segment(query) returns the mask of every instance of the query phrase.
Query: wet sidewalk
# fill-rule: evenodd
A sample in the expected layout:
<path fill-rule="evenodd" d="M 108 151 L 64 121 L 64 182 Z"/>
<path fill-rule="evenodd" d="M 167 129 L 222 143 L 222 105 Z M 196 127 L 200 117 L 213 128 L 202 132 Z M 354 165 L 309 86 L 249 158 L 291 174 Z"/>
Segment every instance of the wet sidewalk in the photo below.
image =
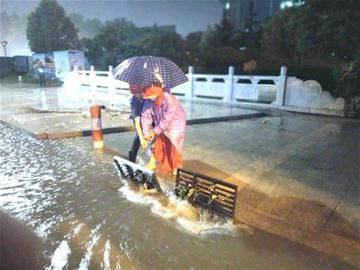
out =
<path fill-rule="evenodd" d="M 359 232 L 360 208 L 359 184 L 360 144 L 360 121 L 291 114 L 284 114 L 279 116 L 209 124 L 205 125 L 196 125 L 188 127 L 185 142 L 184 152 L 185 162 L 184 168 L 233 183 L 239 187 L 237 201 L 235 221 L 246 224 L 308 246 L 357 266 L 360 261 L 360 241 Z M 117 149 L 122 153 L 126 153 L 133 134 L 113 134 L 105 136 L 105 145 Z"/>
<path fill-rule="evenodd" d="M 102 112 L 102 125 L 104 133 L 116 133 L 134 130 L 132 121 L 129 118 L 130 112 L 129 103 L 130 95 L 128 91 L 116 96 L 112 106 L 106 106 L 101 95 L 97 96 L 95 100 L 91 100 L 91 93 L 87 90 L 76 92 L 62 88 L 37 88 L 32 85 L 30 90 L 26 84 L 2 84 L 0 121 L 5 124 L 11 127 L 20 129 L 24 132 L 38 139 L 55 139 L 85 136 L 91 135 L 91 122 L 89 109 L 92 104 L 104 105 Z M 265 116 L 264 112 L 233 106 L 227 106 L 214 102 L 209 102 L 181 100 L 186 112 L 188 125 L 198 124 L 258 117 Z"/>
<path fill-rule="evenodd" d="M 335 118 L 284 113 L 274 113 L 264 116 L 263 112 L 215 103 L 197 102 L 183 102 L 188 118 L 194 125 L 188 126 L 184 148 L 185 168 L 234 183 L 239 186 L 235 222 L 244 223 L 302 244 L 340 259 L 354 266 L 359 266 L 360 242 L 360 208 L 360 182 L 360 121 Z M 11 92 L 1 87 L 1 103 L 0 121 L 30 134 L 41 135 L 47 139 L 76 136 L 80 132 L 88 133 L 90 125 L 88 111 L 89 101 L 85 98 L 78 98 L 76 103 L 71 96 L 56 89 L 24 89 L 20 87 L 11 86 Z M 127 102 L 128 97 L 124 97 L 123 106 L 116 111 L 103 109 L 103 127 L 109 131 L 105 136 L 105 146 L 126 155 L 134 132 L 125 132 L 132 129 Z M 215 122 L 210 122 L 210 118 L 217 118 Z M 123 131 L 119 133 L 110 133 L 110 131 Z M 251 117 L 257 118 L 239 120 Z"/>

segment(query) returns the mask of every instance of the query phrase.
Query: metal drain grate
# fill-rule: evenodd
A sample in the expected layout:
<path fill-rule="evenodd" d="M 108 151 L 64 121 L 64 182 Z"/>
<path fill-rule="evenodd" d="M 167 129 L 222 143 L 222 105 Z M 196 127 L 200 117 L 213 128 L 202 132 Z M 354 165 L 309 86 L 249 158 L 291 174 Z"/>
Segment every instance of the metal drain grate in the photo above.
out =
<path fill-rule="evenodd" d="M 182 169 L 178 169 L 176 180 L 175 194 L 181 198 L 189 200 L 189 202 L 195 205 L 199 205 L 221 216 L 229 218 L 233 218 L 235 211 L 237 190 L 238 186 L 207 176 Z"/>
<path fill-rule="evenodd" d="M 113 159 L 118 168 L 120 172 L 122 177 L 127 180 L 129 180 L 135 183 L 145 185 L 143 186 L 147 189 L 156 189 L 157 191 L 161 191 L 161 189 L 156 177 L 155 173 L 138 164 L 132 162 L 120 157 L 114 155 Z"/>

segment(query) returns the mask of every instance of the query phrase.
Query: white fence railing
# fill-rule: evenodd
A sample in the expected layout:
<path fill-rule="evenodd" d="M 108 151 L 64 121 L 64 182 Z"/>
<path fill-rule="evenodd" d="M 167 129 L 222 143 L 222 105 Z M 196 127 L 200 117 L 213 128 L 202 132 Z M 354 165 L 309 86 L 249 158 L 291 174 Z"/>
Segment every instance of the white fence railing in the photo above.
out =
<path fill-rule="evenodd" d="M 234 68 L 229 66 L 229 73 L 226 75 L 216 75 L 194 74 L 191 66 L 187 75 L 190 81 L 173 89 L 174 94 L 182 95 L 188 98 L 203 99 L 212 99 L 230 102 L 248 101 L 270 103 L 276 100 L 278 88 L 285 87 L 284 82 L 286 80 L 281 80 L 281 76 L 256 76 L 234 75 Z M 284 73 L 284 78 L 287 76 Z"/>
<path fill-rule="evenodd" d="M 189 81 L 172 89 L 172 93 L 189 99 L 206 100 L 217 100 L 221 102 L 235 103 L 246 102 L 267 104 L 264 106 L 275 107 L 286 110 L 320 114 L 336 115 L 343 116 L 345 103 L 342 98 L 334 98 L 327 92 L 322 90 L 320 85 L 315 81 L 303 81 L 294 77 L 287 77 L 287 68 L 282 65 L 279 76 L 266 76 L 234 75 L 234 68 L 230 67 L 227 75 L 194 74 L 193 69 L 190 65 L 187 76 Z M 112 67 L 107 71 L 98 71 L 92 66 L 90 70 L 86 71 L 73 71 L 65 78 L 64 85 L 71 92 L 76 91 L 77 94 L 82 96 L 87 93 L 87 97 L 92 103 L 99 102 L 104 105 L 116 107 L 128 105 L 128 99 L 130 95 L 128 84 L 115 79 L 112 75 Z"/>
<path fill-rule="evenodd" d="M 284 100 L 284 92 L 286 85 L 286 67 L 281 67 L 281 72 L 279 76 L 258 76 L 234 75 L 234 68 L 230 67 L 227 75 L 194 74 L 193 68 L 190 65 L 187 76 L 189 81 L 172 89 L 172 93 L 191 99 L 201 99 L 216 100 L 234 103 L 244 101 L 252 102 L 271 103 L 281 106 Z M 65 80 L 65 86 L 78 89 L 87 88 L 94 99 L 98 99 L 98 95 L 102 95 L 102 100 L 107 99 L 113 104 L 114 99 L 120 95 L 129 95 L 128 84 L 120 81 L 113 78 L 111 71 L 113 67 L 109 66 L 109 71 L 95 71 L 93 65 L 89 71 L 80 71 L 76 70 L 68 74 Z"/>

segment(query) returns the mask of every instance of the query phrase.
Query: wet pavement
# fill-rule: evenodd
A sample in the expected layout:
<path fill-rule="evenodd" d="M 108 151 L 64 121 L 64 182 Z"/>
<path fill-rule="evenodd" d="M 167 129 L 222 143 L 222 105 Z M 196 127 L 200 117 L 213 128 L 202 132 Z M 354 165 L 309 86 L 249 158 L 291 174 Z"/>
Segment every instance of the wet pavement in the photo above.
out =
<path fill-rule="evenodd" d="M 235 218 L 236 230 L 229 224 L 218 226 L 206 224 L 205 229 L 195 222 L 184 225 L 180 217 L 167 219 L 170 204 L 159 208 L 157 200 L 139 206 L 139 201 L 146 200 L 147 196 L 138 197 L 127 188 L 125 183 L 119 182 L 109 154 L 92 151 L 91 138 L 80 138 L 55 141 L 42 141 L 30 139 L 2 125 L 1 165 L 2 163 L 1 209 L 30 226 L 46 241 L 44 265 L 57 265 L 49 258 L 60 257 L 73 269 L 113 269 L 107 265 L 120 265 L 126 269 L 184 268 L 201 269 L 270 269 L 302 269 L 346 269 L 359 266 L 360 243 L 359 236 L 359 207 L 360 121 L 274 112 L 267 117 L 193 125 L 188 126 L 184 148 L 185 168 L 234 183 L 239 186 L 237 210 Z M 29 133 L 63 133 L 87 129 L 90 121 L 87 112 L 88 98 L 75 100 L 56 89 L 42 89 L 16 84 L 0 83 L 1 120 L 8 125 Z M 258 113 L 254 110 L 225 106 L 218 103 L 190 102 L 184 103 L 189 119 L 196 119 Z M 129 126 L 127 98 L 120 109 L 104 111 L 104 127 Z M 126 155 L 134 132 L 123 132 L 105 135 L 105 146 Z M 219 231 L 203 239 L 182 231 L 196 227 L 195 232 Z M 165 242 L 166 247 L 154 248 L 151 241 L 145 239 L 156 239 L 160 243 Z M 162 179 L 163 183 L 171 189 L 173 179 Z M 135 220 L 147 224 L 145 233 Z M 207 262 L 210 255 L 215 261 Z M 335 260 L 340 260 L 351 265 L 339 263 Z M 163 234 L 155 230 L 160 226 Z M 254 233 L 253 228 L 261 229 Z M 259 252 L 263 257 L 259 261 Z"/>
<path fill-rule="evenodd" d="M 37 88 L 30 84 L 23 83 L 7 85 L 3 83 L 4 90 L 10 86 L 12 91 L 4 91 L 1 95 L 1 115 L 0 120 L 9 125 L 23 129 L 23 131 L 39 139 L 49 138 L 51 139 L 55 138 L 76 137 L 90 134 L 91 125 L 91 121 L 89 113 L 89 107 L 93 104 L 107 105 L 105 110 L 102 110 L 102 125 L 104 133 L 120 132 L 133 130 L 133 125 L 129 118 L 130 109 L 129 104 L 130 95 L 128 91 L 118 91 L 121 93 L 108 100 L 105 94 L 99 93 L 94 99 L 91 91 L 84 89 L 80 91 L 72 91 L 66 88 Z M 263 112 L 253 110 L 234 106 L 222 106 L 217 103 L 195 102 L 187 100 L 181 100 L 187 115 L 187 120 L 189 124 L 202 123 L 215 120 L 219 121 L 249 118 L 263 116 Z"/>
<path fill-rule="evenodd" d="M 359 189 L 359 151 L 360 125 L 359 121 L 303 115 L 284 114 L 280 116 L 191 126 L 187 130 L 184 150 L 185 160 L 185 168 L 231 182 L 239 186 L 235 220 L 303 244 L 358 265 L 360 250 L 359 225 L 360 215 L 359 206 L 360 202 Z M 119 134 L 105 136 L 105 144 L 124 153 L 131 140 L 131 135 Z"/>

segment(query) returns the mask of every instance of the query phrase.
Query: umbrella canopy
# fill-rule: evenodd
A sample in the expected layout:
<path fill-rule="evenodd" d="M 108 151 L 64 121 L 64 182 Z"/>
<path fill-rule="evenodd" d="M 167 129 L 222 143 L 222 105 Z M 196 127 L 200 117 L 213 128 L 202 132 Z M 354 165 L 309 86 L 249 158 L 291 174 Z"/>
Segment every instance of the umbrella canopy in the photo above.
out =
<path fill-rule="evenodd" d="M 152 86 L 155 80 L 163 84 L 163 87 L 170 89 L 175 87 L 188 81 L 187 77 L 185 75 L 179 67 L 175 63 L 168 59 L 163 57 L 147 56 L 139 56 L 133 57 L 127 59 L 122 62 L 112 71 L 114 78 L 125 82 L 143 87 L 147 87 Z"/>

